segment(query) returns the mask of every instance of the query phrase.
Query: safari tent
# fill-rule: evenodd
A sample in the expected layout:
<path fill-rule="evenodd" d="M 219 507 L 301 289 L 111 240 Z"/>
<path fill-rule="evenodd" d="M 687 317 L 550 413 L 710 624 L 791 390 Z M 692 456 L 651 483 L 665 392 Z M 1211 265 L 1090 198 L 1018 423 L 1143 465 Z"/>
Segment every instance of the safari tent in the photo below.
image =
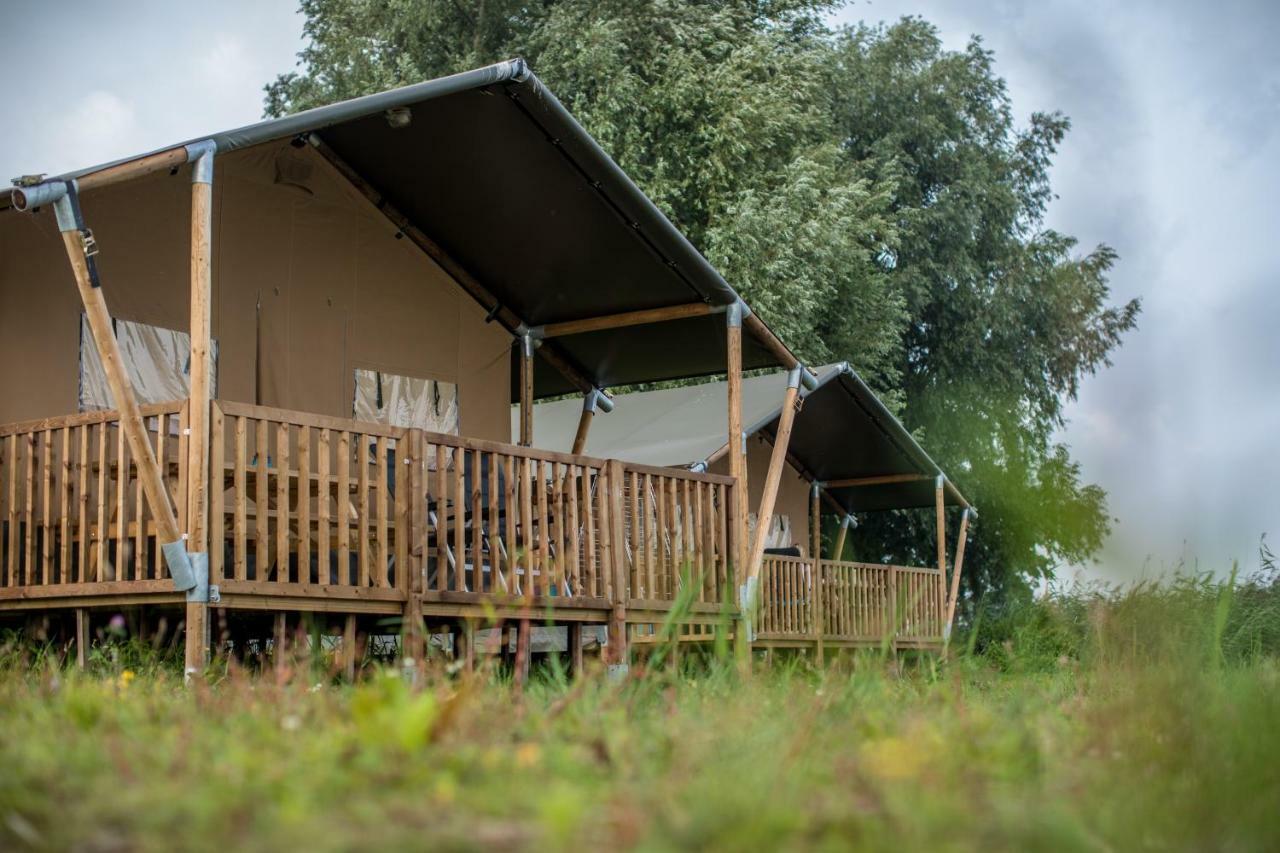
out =
<path fill-rule="evenodd" d="M 69 626 L 82 657 L 97 619 L 127 609 L 142 630 L 161 612 L 183 625 L 188 670 L 199 670 L 214 649 L 283 646 L 302 615 L 334 625 L 351 667 L 361 638 L 391 619 L 403 623 L 402 655 L 420 660 L 426 635 L 447 633 L 468 664 L 476 653 L 475 628 L 494 619 L 517 627 L 526 668 L 531 615 L 567 625 L 577 665 L 583 624 L 607 625 L 606 662 L 625 667 L 631 626 L 662 622 L 684 589 L 694 598 L 680 618 L 695 625 L 742 618 L 762 568 L 762 544 L 749 540 L 748 512 L 770 519 L 783 466 L 777 455 L 753 471 L 743 447 L 745 370 L 785 370 L 773 447 L 788 447 L 788 406 L 821 383 L 579 125 L 520 59 L 512 61 L 222 132 L 66 175 L 22 175 L 0 199 L 0 530 L 0 619 L 41 618 Z M 597 413 L 612 407 L 607 389 L 629 384 L 724 375 L 720 460 L 707 471 L 584 452 Z M 938 565 L 847 587 L 808 576 L 809 632 L 821 646 L 824 598 L 833 606 L 857 593 L 906 644 L 940 645 L 950 594 L 942 545 Z M 574 395 L 580 410 L 572 443 L 538 432 L 535 400 Z M 911 622 L 890 612 L 905 601 L 923 615 Z"/>
<path fill-rule="evenodd" d="M 875 584 L 887 568 L 867 561 L 876 555 L 862 555 L 863 562 L 845 560 L 847 533 L 858 514 L 896 510 L 958 511 L 962 527 L 955 554 L 956 571 L 960 568 L 972 507 L 954 484 L 846 362 L 816 367 L 813 388 L 800 387 L 769 528 L 764 532 L 763 584 L 759 639 L 809 640 L 810 623 L 794 625 L 782 596 L 769 594 L 770 588 L 780 586 L 789 572 L 813 570 L 804 563 L 822 556 L 822 517 L 837 519 L 835 539 L 821 565 L 827 584 L 839 583 L 841 573 L 860 575 L 852 581 L 856 586 Z M 617 395 L 610 415 L 594 424 L 586 450 L 597 455 L 630 459 L 648 464 L 727 474 L 729 450 L 723 425 L 728 383 L 722 380 Z M 754 542 L 760 530 L 757 511 L 764 495 L 770 461 L 779 438 L 788 373 L 770 372 L 743 378 L 741 394 L 749 491 L 748 537 Z M 575 434 L 579 405 L 574 399 L 537 402 L 533 410 L 536 434 L 564 444 Z M 859 642 L 877 635 L 876 613 L 853 614 L 837 629 L 847 597 L 833 596 L 829 604 L 835 611 L 825 632 L 828 643 Z"/>

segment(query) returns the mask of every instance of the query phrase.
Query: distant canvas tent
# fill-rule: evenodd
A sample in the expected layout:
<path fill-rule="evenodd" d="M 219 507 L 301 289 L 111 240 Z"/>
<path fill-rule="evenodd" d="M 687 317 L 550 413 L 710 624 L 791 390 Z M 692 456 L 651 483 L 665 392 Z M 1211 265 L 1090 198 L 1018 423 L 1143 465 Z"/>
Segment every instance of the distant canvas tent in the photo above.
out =
<path fill-rule="evenodd" d="M 846 363 L 817 367 L 815 388 L 800 390 L 801 412 L 796 416 L 788 444 L 789 476 L 781 481 L 769 548 L 795 546 L 803 552 L 812 548 L 810 497 L 814 483 L 821 484 L 826 511 L 841 515 L 878 510 L 935 507 L 937 478 L 945 478 L 947 505 L 969 507 L 959 490 Z M 726 382 L 715 382 L 617 395 L 612 413 L 594 421 L 587 450 L 596 455 L 633 459 L 648 465 L 702 468 L 723 474 L 727 449 L 722 422 L 727 393 Z M 743 379 L 742 399 L 752 504 L 757 505 L 771 446 L 777 437 L 787 373 L 771 373 Z M 553 445 L 568 445 L 579 421 L 580 401 L 568 399 L 538 403 L 534 408 L 535 432 Z M 754 533 L 756 519 L 753 513 L 749 525 Z M 838 546 L 832 553 L 838 558 L 843 549 Z"/>
<path fill-rule="evenodd" d="M 800 390 L 803 409 L 796 418 L 789 445 L 792 467 L 810 482 L 819 481 L 845 512 L 934 506 L 934 481 L 945 473 L 845 362 L 816 367 L 816 388 Z M 727 395 L 726 382 L 718 381 L 680 387 L 618 395 L 611 415 L 595 420 L 588 448 L 594 454 L 626 458 L 652 465 L 689 467 L 714 463 L 723 457 L 726 445 L 722 421 Z M 743 379 L 742 404 L 746 435 L 772 441 L 776 434 L 788 375 L 782 371 Z M 569 444 L 579 418 L 580 401 L 570 399 L 538 403 L 534 408 L 535 431 L 553 446 Z M 956 486 L 947 481 L 947 505 L 970 506 Z"/>

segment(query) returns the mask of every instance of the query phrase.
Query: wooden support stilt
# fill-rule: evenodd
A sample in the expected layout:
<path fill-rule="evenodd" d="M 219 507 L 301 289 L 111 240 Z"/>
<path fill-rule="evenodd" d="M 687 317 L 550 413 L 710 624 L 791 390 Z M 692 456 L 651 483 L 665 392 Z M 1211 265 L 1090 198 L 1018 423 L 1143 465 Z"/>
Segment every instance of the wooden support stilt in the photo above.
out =
<path fill-rule="evenodd" d="M 347 614 L 345 618 L 343 638 L 342 642 L 343 650 L 343 657 L 344 675 L 349 684 L 355 681 L 358 660 L 357 637 L 357 619 L 355 614 Z"/>
<path fill-rule="evenodd" d="M 475 623 L 470 619 L 464 619 L 458 627 L 458 631 L 455 635 L 455 656 L 461 660 L 463 671 L 468 674 L 473 673 L 475 668 L 476 647 L 475 634 Z"/>
<path fill-rule="evenodd" d="M 420 669 L 425 659 L 427 648 L 427 639 L 423 618 L 421 598 L 417 595 L 410 595 L 405 607 L 402 629 L 402 662 Z"/>
<path fill-rule="evenodd" d="M 87 666 L 89 645 L 91 641 L 89 611 L 84 608 L 77 608 L 74 613 L 75 627 L 76 664 L 79 669 L 84 670 Z"/>
<path fill-rule="evenodd" d="M 582 624 L 576 621 L 569 623 L 567 630 L 567 640 L 570 662 L 570 672 L 573 678 L 580 678 L 583 673 L 584 657 L 582 639 Z"/>
<path fill-rule="evenodd" d="M 283 612 L 276 612 L 273 618 L 272 651 L 273 667 L 277 674 L 283 673 L 287 668 L 288 642 L 288 631 L 287 614 Z"/>
<path fill-rule="evenodd" d="M 521 618 L 517 634 L 513 679 L 517 687 L 522 687 L 527 683 L 530 673 L 531 649 L 531 621 L 527 618 Z"/>
<path fill-rule="evenodd" d="M 208 513 L 210 416 L 213 369 L 211 335 L 211 311 L 212 167 L 207 163 L 198 165 L 193 176 L 191 203 L 190 282 L 190 381 L 188 415 L 187 501 L 188 552 L 208 554 Z M 199 672 L 208 664 L 210 650 L 209 604 L 204 601 L 189 601 L 186 606 L 185 668 L 188 673 Z M 202 568 L 207 572 L 207 561 Z"/>
<path fill-rule="evenodd" d="M 949 642 L 958 597 L 960 580 L 966 544 L 971 511 L 966 509 L 962 514 L 958 536 L 954 565 L 952 569 L 950 592 L 947 602 L 947 609 L 944 627 L 944 641 Z"/>

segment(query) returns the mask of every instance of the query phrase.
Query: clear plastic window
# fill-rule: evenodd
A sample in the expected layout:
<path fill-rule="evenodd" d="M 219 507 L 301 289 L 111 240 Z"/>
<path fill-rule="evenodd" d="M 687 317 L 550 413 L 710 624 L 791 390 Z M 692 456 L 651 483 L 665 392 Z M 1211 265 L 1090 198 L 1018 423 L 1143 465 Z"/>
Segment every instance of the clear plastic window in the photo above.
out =
<path fill-rule="evenodd" d="M 190 339 L 188 333 L 137 322 L 117 319 L 112 321 L 125 369 L 141 404 L 169 402 L 188 397 L 190 378 Z M 80 334 L 80 360 L 79 411 L 111 409 L 115 406 L 86 316 L 82 312 Z M 215 368 L 211 391 L 216 395 L 216 372 Z M 217 346 L 215 341 L 212 347 L 215 366 L 217 358 Z"/>
<path fill-rule="evenodd" d="M 353 416 L 356 420 L 388 424 L 392 426 L 423 429 L 428 431 L 457 435 L 459 430 L 458 392 L 456 384 L 442 381 L 404 376 L 368 369 L 358 368 L 355 372 Z"/>

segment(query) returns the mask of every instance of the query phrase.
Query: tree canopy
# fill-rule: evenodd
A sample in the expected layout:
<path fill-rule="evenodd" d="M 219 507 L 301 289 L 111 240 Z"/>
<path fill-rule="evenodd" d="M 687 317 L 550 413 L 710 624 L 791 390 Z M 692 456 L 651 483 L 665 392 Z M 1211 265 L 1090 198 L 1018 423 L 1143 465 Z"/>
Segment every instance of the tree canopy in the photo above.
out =
<path fill-rule="evenodd" d="M 1096 553 L 1110 527 L 1103 490 L 1081 482 L 1079 467 L 1054 437 L 1083 377 L 1102 368 L 1138 316 L 1138 302 L 1111 305 L 1107 277 L 1117 255 L 1104 244 L 1082 253 L 1073 238 L 1045 228 L 1052 158 L 1070 126 L 1060 113 L 1035 113 L 1019 125 L 991 54 L 975 36 L 962 51 L 945 50 L 935 27 L 918 18 L 832 30 L 825 21 L 839 3 L 820 0 L 476 0 L 302 0 L 307 42 L 296 70 L 266 86 L 266 113 L 279 115 L 522 55 L 583 125 L 798 354 L 810 363 L 848 360 L 883 397 L 983 513 L 966 556 L 965 582 L 971 592 L 1025 590 L 1025 580 Z M 867 518 L 852 539 L 861 558 L 932 563 L 932 522 L 906 512 Z"/>

